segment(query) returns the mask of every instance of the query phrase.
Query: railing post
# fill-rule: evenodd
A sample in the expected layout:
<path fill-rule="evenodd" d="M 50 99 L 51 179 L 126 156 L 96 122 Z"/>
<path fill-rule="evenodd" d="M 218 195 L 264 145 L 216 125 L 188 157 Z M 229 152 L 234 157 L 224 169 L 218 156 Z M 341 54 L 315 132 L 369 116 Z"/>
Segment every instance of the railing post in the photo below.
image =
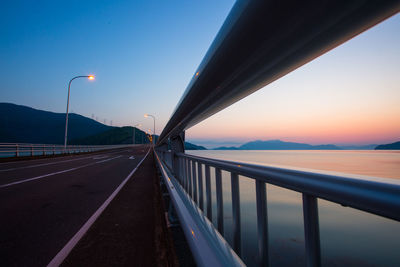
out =
<path fill-rule="evenodd" d="M 207 217 L 211 222 L 212 220 L 212 204 L 211 191 L 210 174 L 210 167 L 209 165 L 205 165 L 205 170 L 206 188 L 206 192 L 207 210 Z"/>
<path fill-rule="evenodd" d="M 321 266 L 320 245 L 319 226 L 318 209 L 317 198 L 308 194 L 304 193 L 302 194 L 303 202 L 304 230 L 305 238 L 306 267 L 317 267 Z"/>
<path fill-rule="evenodd" d="M 177 158 L 179 170 L 179 172 L 178 176 L 179 182 L 183 188 L 183 177 L 184 173 L 183 170 L 182 158 L 178 157 Z"/>
<path fill-rule="evenodd" d="M 17 143 L 16 145 L 16 157 L 20 156 L 19 155 L 19 147 Z"/>
<path fill-rule="evenodd" d="M 186 189 L 186 183 L 185 185 L 186 177 L 186 161 L 184 157 L 182 157 L 181 160 L 182 175 L 182 179 L 181 183 L 184 189 L 185 191 Z"/>
<path fill-rule="evenodd" d="M 31 143 L 30 147 L 31 145 L 31 156 L 35 156 L 34 155 L 33 145 Z"/>
<path fill-rule="evenodd" d="M 192 172 L 193 188 L 193 198 L 196 204 L 198 204 L 198 196 L 197 198 L 198 194 L 197 183 L 196 166 L 196 161 L 192 160 Z"/>
<path fill-rule="evenodd" d="M 224 231 L 223 212 L 223 201 L 222 184 L 221 169 L 217 168 L 215 168 L 216 188 L 217 209 L 217 228 L 221 235 L 224 236 Z"/>
<path fill-rule="evenodd" d="M 234 173 L 231 173 L 231 182 L 232 204 L 233 226 L 233 248 L 240 257 L 241 253 L 241 229 L 240 196 L 240 190 L 239 183 L 238 174 Z"/>
<path fill-rule="evenodd" d="M 257 217 L 258 241 L 258 256 L 259 266 L 269 266 L 268 245 L 268 223 L 266 195 L 266 190 L 265 183 L 256 179 L 256 195 Z"/>
<path fill-rule="evenodd" d="M 45 145 L 43 145 L 43 155 L 45 155 Z"/>
<path fill-rule="evenodd" d="M 55 155 L 55 145 L 53 145 L 53 155 Z"/>
<path fill-rule="evenodd" d="M 171 153 L 172 151 L 171 158 L 171 165 L 173 169 L 174 172 L 177 173 L 179 172 L 179 164 L 175 157 L 175 154 L 178 153 L 184 153 L 185 150 L 184 147 L 185 132 L 183 132 L 178 135 L 170 139 Z M 165 146 L 164 151 L 167 151 L 169 145 L 165 144 L 161 146 Z"/>
<path fill-rule="evenodd" d="M 188 170 L 187 174 L 188 178 L 188 191 L 189 195 L 193 200 L 192 180 L 191 173 L 192 173 L 191 170 L 191 164 L 192 164 L 191 160 L 188 159 Z"/>
<path fill-rule="evenodd" d="M 203 188 L 203 181 L 202 168 L 202 164 L 199 162 L 197 163 L 198 167 L 198 179 L 199 197 L 199 207 L 203 212 L 204 210 L 204 200 L 203 195 L 204 197 Z"/>

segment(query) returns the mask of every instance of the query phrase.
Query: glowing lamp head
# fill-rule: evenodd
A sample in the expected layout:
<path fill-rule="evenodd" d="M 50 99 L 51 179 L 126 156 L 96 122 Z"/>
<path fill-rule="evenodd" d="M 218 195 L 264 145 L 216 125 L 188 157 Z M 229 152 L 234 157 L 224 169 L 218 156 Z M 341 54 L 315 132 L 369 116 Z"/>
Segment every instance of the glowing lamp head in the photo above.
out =
<path fill-rule="evenodd" d="M 144 117 L 147 118 L 148 116 L 148 114 L 144 114 Z"/>
<path fill-rule="evenodd" d="M 89 75 L 88 78 L 90 80 L 94 80 L 95 78 L 93 75 Z"/>

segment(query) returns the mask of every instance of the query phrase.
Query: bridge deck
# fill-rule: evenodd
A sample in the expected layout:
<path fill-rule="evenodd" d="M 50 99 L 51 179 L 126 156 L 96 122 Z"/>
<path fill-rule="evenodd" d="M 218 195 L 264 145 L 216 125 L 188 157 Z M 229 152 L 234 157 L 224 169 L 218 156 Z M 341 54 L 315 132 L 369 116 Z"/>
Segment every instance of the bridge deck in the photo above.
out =
<path fill-rule="evenodd" d="M 164 208 L 162 203 L 158 177 L 156 172 L 154 160 L 152 153 L 150 153 L 128 182 L 92 226 L 86 234 L 68 256 L 62 265 L 69 266 L 176 266 L 177 263 L 172 243 L 166 224 L 164 215 Z"/>
<path fill-rule="evenodd" d="M 164 206 L 161 196 L 159 182 L 152 152 L 147 155 L 148 145 L 87 154 L 45 158 L 34 158 L 30 160 L 4 162 L 0 164 L 0 204 L 0 240 L 0 266 L 47 266 L 58 266 L 62 261 L 65 266 L 176 266 L 176 257 L 164 217 Z"/>

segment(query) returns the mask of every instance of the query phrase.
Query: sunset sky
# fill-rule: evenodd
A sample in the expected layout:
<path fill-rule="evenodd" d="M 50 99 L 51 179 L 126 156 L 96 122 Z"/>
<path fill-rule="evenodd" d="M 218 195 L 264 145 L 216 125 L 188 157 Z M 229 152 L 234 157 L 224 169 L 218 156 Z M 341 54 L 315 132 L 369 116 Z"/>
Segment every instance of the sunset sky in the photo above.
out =
<path fill-rule="evenodd" d="M 152 120 L 143 117 L 144 112 L 156 116 L 156 134 L 160 133 L 232 6 L 234 1 L 223 0 L 215 1 L 42 1 L 40 5 L 33 1 L 8 1 L 0 10 L 0 102 L 9 102 L 55 112 L 65 112 L 68 80 L 74 76 L 92 74 L 96 76 L 95 81 L 75 80 L 71 87 L 70 111 L 104 122 L 118 126 L 142 123 L 145 130 L 152 128 Z M 393 17 L 253 94 L 187 131 L 186 137 L 190 141 L 208 146 L 233 145 L 256 139 L 277 139 L 314 144 L 379 144 L 400 141 L 400 14 Z"/>

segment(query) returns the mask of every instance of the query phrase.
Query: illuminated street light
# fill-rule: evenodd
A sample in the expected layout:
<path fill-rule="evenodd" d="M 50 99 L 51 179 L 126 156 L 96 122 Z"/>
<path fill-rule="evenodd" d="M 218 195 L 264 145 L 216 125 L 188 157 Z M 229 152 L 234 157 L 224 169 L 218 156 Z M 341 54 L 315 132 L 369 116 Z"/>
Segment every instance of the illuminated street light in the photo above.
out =
<path fill-rule="evenodd" d="M 94 80 L 95 77 L 92 75 L 87 75 L 83 76 L 78 76 L 74 77 L 69 81 L 68 90 L 67 104 L 66 115 L 65 133 L 64 148 L 65 151 L 66 149 L 67 143 L 68 125 L 68 115 L 69 107 L 70 89 L 71 83 L 74 79 L 81 78 L 88 78 L 90 80 Z"/>
<path fill-rule="evenodd" d="M 144 117 L 148 118 L 146 117 L 152 117 L 153 119 L 154 124 L 153 131 L 153 139 L 152 141 L 154 145 L 155 143 L 155 117 L 153 115 L 149 114 L 144 114 Z"/>

